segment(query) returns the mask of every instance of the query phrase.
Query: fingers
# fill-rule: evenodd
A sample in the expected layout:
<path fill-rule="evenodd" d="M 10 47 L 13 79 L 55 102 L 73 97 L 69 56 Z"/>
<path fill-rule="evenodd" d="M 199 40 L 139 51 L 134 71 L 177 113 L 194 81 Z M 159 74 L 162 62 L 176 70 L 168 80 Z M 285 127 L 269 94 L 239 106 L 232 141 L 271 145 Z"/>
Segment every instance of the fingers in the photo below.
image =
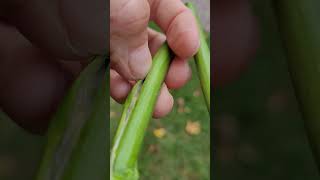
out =
<path fill-rule="evenodd" d="M 4 40 L 0 42 L 0 107 L 9 117 L 22 127 L 34 133 L 44 133 L 46 130 L 50 119 L 63 96 L 73 79 L 73 75 L 59 64 L 57 60 L 34 47 L 18 32 L 14 28 L 3 25 L 0 25 L 0 39 Z"/>
<path fill-rule="evenodd" d="M 70 41 L 73 47 L 74 48 L 81 52 L 87 52 L 87 54 L 95 55 L 100 54 L 106 54 L 109 49 L 108 37 L 109 31 L 109 23 L 108 25 L 107 20 L 109 13 L 107 6 L 109 5 L 108 1 L 100 0 L 64 0 L 62 1 L 58 1 L 59 14 L 61 18 L 61 20 L 65 27 Z"/>
<path fill-rule="evenodd" d="M 4 0 L 1 5 L 1 8 L 6 9 L 6 11 L 1 11 L 0 15 L 7 21 L 17 27 L 21 33 L 27 37 L 31 42 L 52 55 L 59 58 L 68 60 L 72 59 L 87 58 L 90 56 L 98 54 L 106 54 L 108 49 L 107 33 L 109 29 L 106 22 L 107 14 L 107 1 L 93 0 L 86 4 L 85 1 L 72 1 L 74 0 L 62 1 L 57 0 L 47 1 L 36 0 L 30 1 L 16 0 L 8 2 L 12 0 Z"/>
<path fill-rule="evenodd" d="M 256 54 L 259 46 L 259 27 L 257 19 L 252 13 L 250 3 L 248 0 L 239 0 L 235 1 L 231 0 L 226 0 L 222 1 L 217 1 L 213 7 L 213 17 L 215 18 L 213 22 L 214 30 L 214 38 L 213 45 L 214 49 L 213 58 L 213 87 L 223 87 L 239 79 L 248 68 L 252 62 L 253 58 Z"/>
<path fill-rule="evenodd" d="M 151 19 L 155 21 L 164 31 L 167 37 L 167 40 L 170 47 L 180 58 L 188 58 L 194 55 L 197 51 L 200 45 L 199 38 L 199 33 L 198 35 L 196 20 L 191 11 L 179 0 L 149 0 L 151 8 Z"/>
<path fill-rule="evenodd" d="M 124 103 L 124 102 L 132 87 L 132 85 L 128 82 L 115 71 L 111 69 L 110 72 L 110 94 L 113 99 L 119 103 Z M 171 112 L 173 105 L 174 101 L 172 96 L 168 90 L 167 86 L 164 84 L 161 89 L 154 109 L 153 116 L 153 117 L 158 118 L 166 116 L 167 114 Z"/>
<path fill-rule="evenodd" d="M 166 40 L 166 36 L 165 35 L 154 30 L 150 28 L 148 28 L 148 42 L 150 51 L 152 55 L 153 56 L 165 41 Z"/>
<path fill-rule="evenodd" d="M 191 77 L 191 70 L 189 66 L 188 61 L 185 59 L 181 59 L 177 57 L 175 57 L 172 61 L 166 77 L 165 81 L 169 89 L 176 89 L 180 88 L 186 84 Z M 148 29 L 149 39 L 149 47 L 150 51 L 153 56 L 156 52 L 165 41 L 166 39 L 165 35 L 151 29 Z"/>
<path fill-rule="evenodd" d="M 119 43 L 117 49 L 112 49 L 111 52 L 111 67 L 117 71 L 119 73 L 125 78 L 128 80 L 135 80 L 142 79 L 145 77 L 149 70 L 151 66 L 152 62 L 152 58 L 150 52 L 148 48 L 148 43 L 147 41 L 137 48 L 131 49 L 125 42 Z"/>
<path fill-rule="evenodd" d="M 33 63 L 22 65 L 18 68 L 12 69 L 12 74 L 7 74 L 8 79 L 4 79 L 1 83 L 5 83 L 7 85 L 1 89 L 0 99 L 1 107 L 10 117 L 12 119 L 21 126 L 34 133 L 42 133 L 46 131 L 49 122 L 53 114 L 58 106 L 71 82 L 70 80 L 71 76 L 68 72 L 64 71 L 57 63 L 45 61 L 42 58 L 42 61 L 38 63 Z"/>
<path fill-rule="evenodd" d="M 111 69 L 110 72 L 110 94 L 112 98 L 116 101 L 120 103 L 123 103 L 130 91 L 133 85 L 133 84 L 130 83 L 113 69 Z M 164 84 L 161 90 L 156 104 L 155 107 L 153 115 L 155 118 L 159 118 L 164 116 L 168 114 L 171 110 L 173 105 L 173 99 L 166 86 Z M 165 40 L 166 39 L 164 35 L 157 32 L 151 29 L 148 29 L 148 46 L 149 44 L 148 50 L 149 48 L 153 56 Z"/>
<path fill-rule="evenodd" d="M 111 69 L 110 72 L 110 95 L 113 99 L 119 103 L 123 103 L 125 99 L 129 93 L 132 87 L 128 81 L 127 81 L 122 77 L 115 71 Z"/>
<path fill-rule="evenodd" d="M 190 80 L 192 72 L 187 60 L 181 59 L 180 59 L 176 57 L 172 62 L 169 68 L 165 81 L 169 89 L 177 89 L 182 87 L 183 86 Z"/>
<path fill-rule="evenodd" d="M 167 75 L 165 81 L 168 86 L 164 85 L 161 90 L 154 110 L 153 117 L 158 118 L 163 117 L 168 114 L 171 110 L 174 102 L 172 96 L 168 90 L 168 87 L 174 89 L 182 87 L 191 77 L 191 70 L 187 60 L 178 58 L 176 57 L 171 64 Z M 112 98 L 119 103 L 123 103 L 125 99 L 130 91 L 133 85 L 120 75 L 114 70 L 110 70 L 110 93 Z M 166 39 L 164 35 L 155 31 L 151 29 L 148 29 L 148 39 L 149 43 L 148 44 L 150 50 L 153 56 Z"/>
<path fill-rule="evenodd" d="M 83 66 L 82 66 L 81 62 L 75 61 L 71 61 L 59 60 L 58 62 L 61 66 L 62 67 L 72 74 L 75 77 L 77 77 L 83 69 L 85 67 Z"/>
<path fill-rule="evenodd" d="M 173 107 L 174 102 L 173 98 L 168 89 L 166 85 L 164 83 L 160 91 L 156 104 L 154 109 L 153 116 L 155 118 L 160 118 L 165 116 L 170 113 Z"/>
<path fill-rule="evenodd" d="M 148 34 L 147 27 L 149 19 L 149 3 L 145 0 L 120 0 L 116 1 L 111 1 L 111 5 L 110 20 L 111 24 L 110 31 L 110 44 L 111 64 L 112 68 L 116 70 L 122 76 L 128 80 L 132 80 L 143 79 L 146 75 L 151 67 L 151 63 L 152 59 L 148 45 Z"/>

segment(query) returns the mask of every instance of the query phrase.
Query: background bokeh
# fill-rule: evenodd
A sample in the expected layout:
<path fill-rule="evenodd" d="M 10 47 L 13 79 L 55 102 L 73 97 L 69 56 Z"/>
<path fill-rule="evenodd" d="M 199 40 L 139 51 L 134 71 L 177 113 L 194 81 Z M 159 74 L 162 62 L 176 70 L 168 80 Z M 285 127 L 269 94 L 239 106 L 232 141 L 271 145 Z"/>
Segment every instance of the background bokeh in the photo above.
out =
<path fill-rule="evenodd" d="M 258 19 L 260 30 L 260 47 L 255 58 L 249 66 L 248 71 L 244 73 L 238 81 L 223 88 L 215 88 L 213 106 L 214 104 L 213 128 L 212 130 L 215 143 L 213 146 L 215 150 L 213 166 L 213 175 L 216 179 L 231 180 L 237 179 L 254 180 L 268 180 L 272 179 L 279 180 L 315 180 L 319 178 L 316 166 L 311 153 L 304 128 L 303 120 L 295 97 L 288 70 L 285 56 L 273 11 L 271 1 L 251 0 L 252 10 Z"/>

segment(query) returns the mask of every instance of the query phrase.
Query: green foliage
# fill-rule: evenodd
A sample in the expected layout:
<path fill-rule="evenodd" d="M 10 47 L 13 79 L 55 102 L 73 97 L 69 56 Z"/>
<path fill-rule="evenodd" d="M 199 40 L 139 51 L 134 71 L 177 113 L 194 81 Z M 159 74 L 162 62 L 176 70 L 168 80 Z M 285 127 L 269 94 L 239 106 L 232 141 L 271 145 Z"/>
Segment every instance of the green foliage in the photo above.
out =
<path fill-rule="evenodd" d="M 84 70 L 73 84 L 67 95 L 58 109 L 51 122 L 47 135 L 47 143 L 45 151 L 37 177 L 38 180 L 71 180 L 104 179 L 108 178 L 108 171 L 106 167 L 109 163 L 106 157 L 109 155 L 109 143 L 106 141 L 109 140 L 109 128 L 107 118 L 108 106 L 107 104 L 108 84 L 106 61 L 105 57 L 96 57 L 90 65 Z"/>

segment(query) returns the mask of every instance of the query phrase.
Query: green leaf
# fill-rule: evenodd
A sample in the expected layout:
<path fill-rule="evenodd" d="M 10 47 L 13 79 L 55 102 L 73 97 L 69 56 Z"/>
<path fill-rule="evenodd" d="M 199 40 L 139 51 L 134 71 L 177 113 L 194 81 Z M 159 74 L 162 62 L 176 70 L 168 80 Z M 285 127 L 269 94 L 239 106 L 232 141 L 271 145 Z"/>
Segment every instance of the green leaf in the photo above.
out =
<path fill-rule="evenodd" d="M 108 112 L 109 110 L 107 102 L 109 88 L 106 87 L 109 85 L 107 66 L 105 57 L 96 57 L 88 67 L 82 72 L 69 91 L 51 122 L 47 135 L 47 143 L 45 151 L 37 177 L 37 180 L 71 180 L 108 179 L 109 162 L 108 160 L 109 154 L 109 131 Z"/>

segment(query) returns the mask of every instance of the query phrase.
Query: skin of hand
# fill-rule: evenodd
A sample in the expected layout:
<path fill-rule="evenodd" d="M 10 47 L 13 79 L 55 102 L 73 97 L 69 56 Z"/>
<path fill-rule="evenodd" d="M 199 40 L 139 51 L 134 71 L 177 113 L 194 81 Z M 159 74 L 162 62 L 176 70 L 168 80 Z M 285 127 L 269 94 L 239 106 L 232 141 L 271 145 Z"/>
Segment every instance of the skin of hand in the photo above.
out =
<path fill-rule="evenodd" d="M 243 73 L 247 70 L 256 53 L 260 43 L 258 19 L 252 13 L 251 5 L 248 0 L 214 0 L 213 12 L 213 22 L 212 26 L 214 27 L 212 46 L 214 50 L 212 61 L 213 67 L 212 73 L 213 75 L 213 88 L 219 88 L 224 87 L 239 79 Z"/>
<path fill-rule="evenodd" d="M 122 103 L 135 81 L 144 77 L 151 66 L 151 57 L 166 39 L 176 55 L 173 60 L 163 86 L 154 111 L 154 117 L 161 117 L 170 112 L 173 104 L 173 99 L 168 90 L 179 88 L 185 84 L 191 77 L 191 71 L 186 60 L 195 53 L 198 47 L 197 38 L 193 17 L 179 0 L 110 0 L 110 13 L 105 5 L 106 0 L 67 0 L 63 1 L 53 0 L 34 0 L 30 1 L 22 0 L 2 0 L 0 6 L 0 108 L 19 125 L 31 132 L 39 134 L 45 133 L 48 123 L 68 88 L 81 70 L 85 67 L 88 57 L 98 54 L 111 54 L 110 95 L 117 101 Z M 239 76 L 240 72 L 237 68 L 228 69 L 226 64 L 242 61 L 246 58 L 236 59 L 231 59 L 229 54 L 236 51 L 239 57 L 247 57 L 256 47 L 248 47 L 245 52 L 237 50 L 244 46 L 239 44 L 227 49 L 221 45 L 221 52 L 215 62 L 214 69 L 219 76 L 215 75 L 217 82 L 224 82 L 230 76 L 234 77 Z M 251 21 L 253 16 L 242 16 L 231 11 L 213 11 L 213 16 L 221 19 L 228 17 L 227 22 L 232 22 L 233 19 Z M 224 36 L 215 42 L 219 45 L 224 37 L 228 37 L 233 33 L 227 23 L 217 23 L 221 30 L 216 32 L 216 36 Z M 254 37 L 242 35 L 248 33 L 243 30 L 238 32 L 239 38 L 228 39 L 228 43 L 244 41 L 255 41 Z M 160 34 L 147 28 L 147 20 L 154 20 L 164 30 L 165 34 Z M 228 9 L 230 3 L 222 1 L 220 8 Z M 255 32 L 256 27 L 249 23 L 246 28 Z M 106 14 L 110 14 L 110 27 L 106 24 L 107 18 Z M 248 8 L 243 8 L 237 12 L 247 13 Z M 110 34 L 110 48 L 109 41 L 108 34 Z M 220 65 L 224 68 L 216 69 Z M 230 78 L 226 81 L 230 83 Z"/>
<path fill-rule="evenodd" d="M 93 55 L 107 54 L 109 49 L 109 27 L 107 21 L 109 12 L 106 0 L 66 0 L 62 1 L 56 0 L 33 0 L 29 1 L 21 0 L 2 0 L 0 6 L 0 107 L 11 119 L 24 128 L 34 133 L 43 134 L 47 130 L 48 123 L 68 88 L 86 63 L 87 59 Z"/>
<path fill-rule="evenodd" d="M 156 104 L 153 116 L 157 118 L 162 117 L 169 113 L 173 106 L 173 98 L 168 89 L 174 89 L 182 87 L 191 77 L 191 71 L 187 60 L 195 54 L 199 47 L 199 34 L 197 28 L 196 20 L 191 11 L 179 0 L 111 0 L 110 9 L 110 51 L 111 65 L 110 92 L 112 97 L 119 102 L 123 102 L 132 87 L 132 81 L 144 78 L 150 69 L 152 62 L 152 56 L 165 40 L 176 55 L 170 67 Z M 161 34 L 148 28 L 148 22 L 152 20 L 157 23 L 165 34 Z"/>

